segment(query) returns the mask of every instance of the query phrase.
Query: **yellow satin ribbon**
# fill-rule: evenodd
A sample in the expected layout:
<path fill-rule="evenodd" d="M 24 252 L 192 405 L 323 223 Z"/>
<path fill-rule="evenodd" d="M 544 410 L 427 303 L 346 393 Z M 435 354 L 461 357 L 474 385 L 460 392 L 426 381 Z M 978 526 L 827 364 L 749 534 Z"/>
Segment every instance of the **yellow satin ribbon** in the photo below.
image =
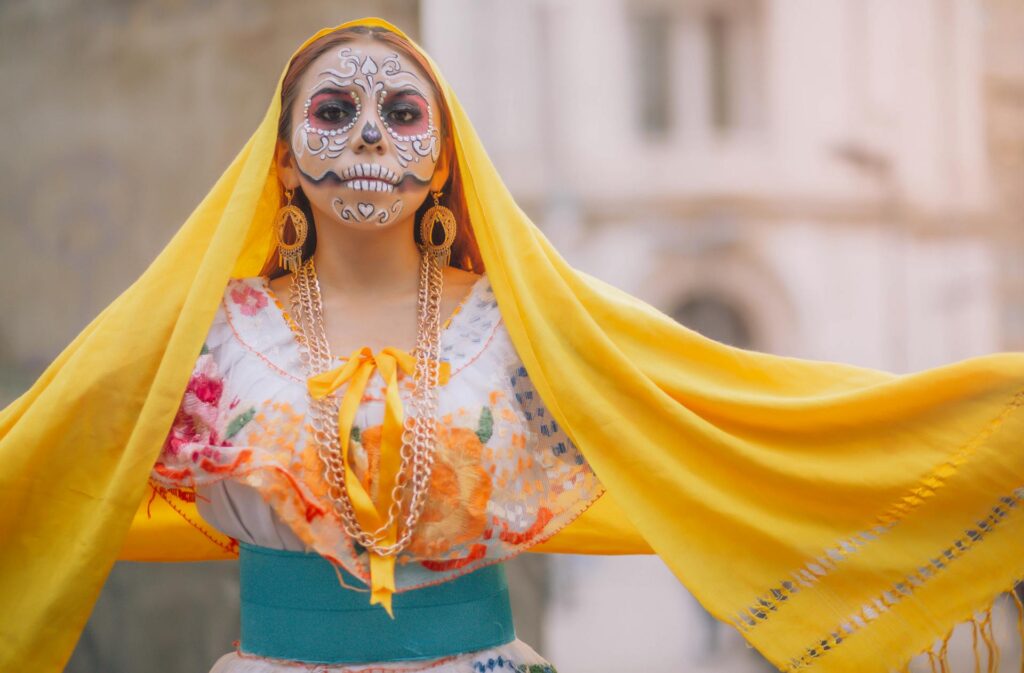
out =
<path fill-rule="evenodd" d="M 398 371 L 412 376 L 415 371 L 415 358 L 407 352 L 394 348 L 385 348 L 375 354 L 367 346 L 354 350 L 342 366 L 307 379 L 307 386 L 312 397 L 320 401 L 348 383 L 338 410 L 338 427 L 344 472 L 345 485 L 361 529 L 373 531 L 379 530 L 386 521 L 392 492 L 401 468 L 401 451 L 404 426 L 404 411 L 398 388 Z M 376 369 L 386 383 L 385 410 L 381 442 L 378 478 L 379 508 L 352 469 L 349 458 L 350 439 L 355 417 L 369 380 Z M 381 604 L 392 617 L 392 595 L 395 590 L 394 568 L 395 555 L 384 557 L 367 549 L 370 559 L 371 591 L 371 604 Z M 384 545 L 392 544 L 397 540 L 398 524 L 397 519 L 385 530 L 380 542 Z M 444 362 L 440 366 L 439 385 L 447 383 L 449 371 L 448 363 Z"/>

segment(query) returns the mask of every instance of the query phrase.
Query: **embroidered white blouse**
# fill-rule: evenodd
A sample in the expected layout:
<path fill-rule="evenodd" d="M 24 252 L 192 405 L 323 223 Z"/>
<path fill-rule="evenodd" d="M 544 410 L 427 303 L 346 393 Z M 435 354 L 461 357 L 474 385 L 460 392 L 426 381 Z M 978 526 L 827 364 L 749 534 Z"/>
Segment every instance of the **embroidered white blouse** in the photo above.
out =
<path fill-rule="evenodd" d="M 293 323 L 276 300 L 264 277 L 230 281 L 186 390 L 176 419 L 152 474 L 153 482 L 172 491 L 196 491 L 198 510 L 209 525 L 238 540 L 273 548 L 320 553 L 369 583 L 368 555 L 348 538 L 327 497 L 320 459 L 307 422 L 309 399 Z M 438 389 L 438 436 L 427 504 L 410 545 L 398 556 L 395 577 L 398 592 L 446 581 L 488 564 L 505 560 L 544 540 L 576 518 L 604 491 L 585 459 L 545 409 L 513 347 L 486 276 L 481 276 L 441 333 L 441 355 L 451 368 L 448 382 Z M 373 495 L 384 412 L 384 380 L 375 372 L 362 398 L 351 435 L 350 450 L 354 472 Z M 489 658 L 518 656 L 526 664 L 547 664 L 518 640 Z M 412 378 L 400 374 L 400 395 L 408 409 Z M 221 661 L 217 673 L 244 670 Z M 466 658 L 466 668 L 434 668 L 439 671 L 475 670 Z"/>

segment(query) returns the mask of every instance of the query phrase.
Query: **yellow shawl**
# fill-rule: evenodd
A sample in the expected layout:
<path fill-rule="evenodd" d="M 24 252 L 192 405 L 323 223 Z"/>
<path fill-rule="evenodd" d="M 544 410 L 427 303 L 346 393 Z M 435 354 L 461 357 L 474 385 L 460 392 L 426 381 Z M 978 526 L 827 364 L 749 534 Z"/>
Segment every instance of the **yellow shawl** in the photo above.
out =
<path fill-rule="evenodd" d="M 584 553 L 657 552 L 711 613 L 734 626 L 775 665 L 786 670 L 859 671 L 896 669 L 958 623 L 985 609 L 1024 573 L 1024 354 L 991 355 L 903 377 L 834 363 L 802 361 L 731 348 L 703 338 L 635 299 L 570 268 L 517 206 L 494 169 L 451 89 L 440 79 L 452 120 L 471 221 L 507 328 L 544 401 L 585 455 L 607 490 L 596 506 L 544 546 L 545 550 Z M 255 133 L 151 267 L 73 341 L 29 391 L 0 414 L 0 671 L 60 672 L 116 557 L 172 561 L 227 556 L 158 499 L 146 517 L 147 481 L 229 276 L 257 275 L 271 247 L 271 220 L 280 200 L 272 159 L 280 102 L 279 89 Z M 398 30 L 375 18 L 356 22 Z"/>

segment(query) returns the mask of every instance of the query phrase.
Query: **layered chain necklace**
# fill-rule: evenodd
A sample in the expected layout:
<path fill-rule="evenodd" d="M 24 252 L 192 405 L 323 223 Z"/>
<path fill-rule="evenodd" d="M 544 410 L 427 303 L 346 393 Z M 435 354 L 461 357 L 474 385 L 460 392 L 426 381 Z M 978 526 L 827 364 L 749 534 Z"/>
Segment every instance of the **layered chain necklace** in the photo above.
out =
<path fill-rule="evenodd" d="M 424 508 L 434 460 L 441 327 L 440 308 L 443 280 L 440 257 L 424 250 L 420 262 L 417 304 L 417 333 L 415 349 L 415 385 L 411 402 L 411 413 L 405 416 L 400 448 L 401 466 L 391 493 L 386 519 L 377 530 L 365 530 L 359 521 L 345 479 L 345 466 L 340 444 L 338 415 L 340 402 L 337 395 L 326 395 L 320 399 L 310 396 L 312 437 L 316 444 L 323 467 L 328 496 L 348 535 L 371 553 L 384 557 L 396 555 L 407 546 Z M 327 339 L 320 288 L 314 265 L 311 258 L 300 266 L 291 282 L 291 302 L 301 337 L 301 358 L 310 378 L 328 371 L 335 365 Z M 393 543 L 386 543 L 387 533 L 399 519 L 402 523 L 399 534 Z"/>

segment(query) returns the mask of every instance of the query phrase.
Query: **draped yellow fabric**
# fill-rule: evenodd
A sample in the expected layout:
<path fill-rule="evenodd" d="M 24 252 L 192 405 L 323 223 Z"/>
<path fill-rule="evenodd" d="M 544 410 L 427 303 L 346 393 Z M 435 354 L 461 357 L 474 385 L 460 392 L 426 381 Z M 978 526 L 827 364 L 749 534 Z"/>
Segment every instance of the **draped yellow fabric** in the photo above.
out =
<path fill-rule="evenodd" d="M 444 85 L 443 95 L 452 112 L 458 157 L 472 225 L 508 331 L 543 400 L 585 455 L 608 491 L 587 513 L 543 546 L 545 550 L 590 553 L 656 552 L 711 613 L 737 627 L 767 658 L 782 669 L 838 672 L 892 670 L 992 601 L 1024 574 L 1024 354 L 994 354 L 903 377 L 835 363 L 803 361 L 730 348 L 694 334 L 638 300 L 572 269 L 517 207 L 490 162 L 454 94 Z M 115 558 L 157 559 L 222 558 L 229 554 L 160 506 L 147 518 L 147 480 L 228 277 L 257 274 L 270 249 L 272 219 L 281 195 L 272 162 L 280 95 L 276 92 L 261 125 L 181 229 L 143 276 L 87 327 L 30 390 L 0 415 L 0 670 L 60 671 Z M 398 30 L 375 18 L 359 22 Z"/>

